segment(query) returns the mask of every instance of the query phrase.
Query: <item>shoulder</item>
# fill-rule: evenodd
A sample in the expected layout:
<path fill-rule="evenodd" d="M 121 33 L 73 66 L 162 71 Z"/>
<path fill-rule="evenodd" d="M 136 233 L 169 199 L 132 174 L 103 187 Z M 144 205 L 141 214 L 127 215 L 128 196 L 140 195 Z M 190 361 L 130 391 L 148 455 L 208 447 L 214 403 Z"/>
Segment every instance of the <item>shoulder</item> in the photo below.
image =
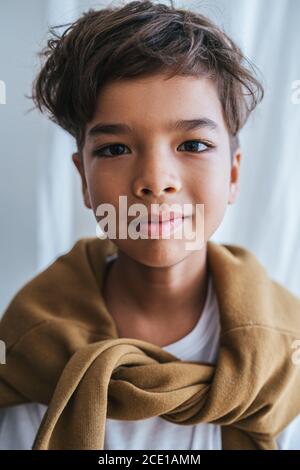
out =
<path fill-rule="evenodd" d="M 95 237 L 87 237 L 78 240 L 69 251 L 58 256 L 49 266 L 27 282 L 13 297 L 0 320 L 0 338 L 5 340 L 6 347 L 9 348 L 29 331 L 44 324 L 61 319 L 67 320 L 71 319 L 76 321 L 76 312 L 81 312 L 84 305 L 84 300 L 97 285 L 91 263 L 92 252 L 97 248 L 98 252 L 105 249 L 107 240 L 101 240 Z M 75 303 L 78 308 L 74 309 Z"/>
<path fill-rule="evenodd" d="M 300 298 L 294 294 L 286 287 L 273 279 L 265 267 L 253 252 L 246 248 L 238 245 L 222 244 L 208 241 L 208 258 L 219 300 L 226 303 L 230 302 L 237 306 L 236 326 L 243 326 L 260 325 L 267 328 L 273 328 L 282 331 L 290 332 L 298 337 L 300 333 Z"/>

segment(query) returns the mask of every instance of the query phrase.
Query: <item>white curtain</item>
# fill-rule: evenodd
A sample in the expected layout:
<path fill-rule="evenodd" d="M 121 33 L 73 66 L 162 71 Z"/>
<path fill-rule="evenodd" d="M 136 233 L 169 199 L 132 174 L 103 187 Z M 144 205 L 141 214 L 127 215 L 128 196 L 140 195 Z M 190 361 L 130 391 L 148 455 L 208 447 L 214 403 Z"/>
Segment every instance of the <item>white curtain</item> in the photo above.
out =
<path fill-rule="evenodd" d="M 265 89 L 265 98 L 251 117 L 241 133 L 243 157 L 241 167 L 241 193 L 236 204 L 229 206 L 224 221 L 212 239 L 219 242 L 242 245 L 253 251 L 266 267 L 270 275 L 296 293 L 300 295 L 300 195 L 299 191 L 300 173 L 300 105 L 292 101 L 293 83 L 300 79 L 299 40 L 300 1 L 296 0 L 240 0 L 174 1 L 175 5 L 200 11 L 209 16 L 224 28 L 237 42 L 250 60 L 258 66 Z M 92 212 L 85 208 L 82 201 L 79 177 L 71 160 L 71 155 L 75 148 L 74 140 L 53 124 L 40 116 L 39 121 L 43 121 L 44 131 L 38 145 L 38 158 L 27 163 L 34 166 L 36 204 L 30 209 L 36 213 L 37 224 L 32 227 L 32 236 L 36 240 L 35 247 L 34 264 L 17 280 L 12 271 L 5 278 L 6 291 L 1 301 L 3 306 L 7 302 L 9 295 L 20 287 L 21 282 L 42 269 L 60 254 L 70 249 L 73 243 L 82 236 L 95 236 L 96 225 Z M 75 19 L 85 10 L 91 7 L 95 8 L 119 2 L 67 0 L 50 0 L 41 13 L 45 16 L 43 25 L 63 24 Z M 46 34 L 45 30 L 40 37 L 39 46 L 45 45 Z M 30 128 L 33 143 L 38 132 L 36 128 Z M 16 17 L 12 16 L 5 19 L 13 27 Z M 18 59 L 18 50 L 11 50 L 10 54 Z M 35 42 L 32 54 L 36 53 L 37 46 Z M 31 28 L 36 28 L 33 17 Z M 12 217 L 7 211 L 3 217 Z M 27 239 L 22 241 L 26 248 Z M 32 5 L 37 0 L 29 0 Z M 1 266 L 2 276 L 5 268 Z"/>
<path fill-rule="evenodd" d="M 270 275 L 299 295 L 300 291 L 300 194 L 299 190 L 300 172 L 300 105 L 292 100 L 294 82 L 300 79 L 299 40 L 300 1 L 295 0 L 233 0 L 222 2 L 228 16 L 228 30 L 252 61 L 259 67 L 264 79 L 265 97 L 241 133 L 241 140 L 243 151 L 241 182 L 241 193 L 237 204 L 229 208 L 228 214 L 216 237 L 224 242 L 241 244 L 252 250 L 265 265 Z"/>
<path fill-rule="evenodd" d="M 40 177 L 38 185 L 38 205 L 39 217 L 37 255 L 37 270 L 43 269 L 61 253 L 67 251 L 78 238 L 85 236 L 96 236 L 96 227 L 94 217 L 91 211 L 85 208 L 82 201 L 80 179 L 71 159 L 71 155 L 76 149 L 74 139 L 58 127 L 50 126 L 49 133 L 50 137 L 46 159 L 40 168 Z M 66 24 L 76 20 L 81 13 L 90 8 L 102 8 L 109 2 L 93 2 L 86 0 L 63 0 L 48 0 L 45 13 L 49 26 Z M 65 29 L 61 27 L 60 32 Z"/>
<path fill-rule="evenodd" d="M 73 139 L 64 131 L 57 126 L 50 126 L 48 141 L 46 147 L 47 151 L 43 153 L 40 162 L 40 168 L 37 191 L 38 211 L 37 256 L 37 269 L 42 270 L 59 254 L 67 250 L 78 236 L 75 229 L 74 222 L 77 212 L 82 213 L 82 207 L 76 193 L 80 192 L 80 186 L 76 184 L 76 175 L 74 171 L 71 156 L 76 148 Z M 66 24 L 76 20 L 79 12 L 78 2 L 74 0 L 69 0 L 62 2 L 58 0 L 49 0 L 45 12 L 49 26 Z M 60 32 L 64 31 L 63 27 Z"/>

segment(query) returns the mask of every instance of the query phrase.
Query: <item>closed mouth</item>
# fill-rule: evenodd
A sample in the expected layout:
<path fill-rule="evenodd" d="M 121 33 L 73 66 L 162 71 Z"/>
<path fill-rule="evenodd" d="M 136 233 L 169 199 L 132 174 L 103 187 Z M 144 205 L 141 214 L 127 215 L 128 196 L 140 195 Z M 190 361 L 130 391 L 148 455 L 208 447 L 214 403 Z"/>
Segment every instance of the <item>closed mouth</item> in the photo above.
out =
<path fill-rule="evenodd" d="M 161 214 L 157 215 L 153 214 L 153 215 L 145 218 L 141 218 L 140 221 L 141 224 L 163 224 L 171 222 L 175 220 L 179 219 L 183 220 L 185 216 L 182 214 L 177 214 L 165 215 Z"/>

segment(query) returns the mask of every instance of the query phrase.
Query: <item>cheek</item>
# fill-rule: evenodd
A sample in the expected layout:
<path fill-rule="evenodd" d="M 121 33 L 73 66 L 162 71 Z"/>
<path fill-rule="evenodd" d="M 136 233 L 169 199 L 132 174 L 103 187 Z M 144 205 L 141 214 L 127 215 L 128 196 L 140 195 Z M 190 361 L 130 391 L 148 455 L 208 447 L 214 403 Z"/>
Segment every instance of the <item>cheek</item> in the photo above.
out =
<path fill-rule="evenodd" d="M 221 178 L 218 182 L 212 186 L 209 199 L 207 203 L 205 214 L 206 231 L 208 238 L 215 232 L 220 225 L 225 215 L 226 209 L 228 204 L 229 188 L 229 180 L 225 178 Z"/>
<path fill-rule="evenodd" d="M 212 229 L 216 229 L 219 225 L 224 217 L 228 202 L 229 190 L 227 181 L 222 181 L 221 184 L 215 186 L 211 189 L 209 198 L 207 201 L 206 210 L 207 222 Z"/>
<path fill-rule="evenodd" d="M 98 168 L 93 168 L 93 171 L 90 172 L 88 180 L 88 184 L 91 202 L 94 208 L 102 203 L 109 203 L 114 205 L 118 204 L 119 195 L 123 194 L 125 189 L 122 185 L 123 185 L 124 180 L 121 176 L 121 172 L 109 169 L 107 165 L 98 165 Z"/>
<path fill-rule="evenodd" d="M 221 223 L 224 217 L 228 202 L 229 190 L 229 183 L 230 179 L 228 169 L 224 167 L 223 171 L 209 171 L 193 182 L 194 192 L 193 200 L 198 202 L 204 204 L 204 227 L 206 238 L 207 239 L 214 233 Z"/>

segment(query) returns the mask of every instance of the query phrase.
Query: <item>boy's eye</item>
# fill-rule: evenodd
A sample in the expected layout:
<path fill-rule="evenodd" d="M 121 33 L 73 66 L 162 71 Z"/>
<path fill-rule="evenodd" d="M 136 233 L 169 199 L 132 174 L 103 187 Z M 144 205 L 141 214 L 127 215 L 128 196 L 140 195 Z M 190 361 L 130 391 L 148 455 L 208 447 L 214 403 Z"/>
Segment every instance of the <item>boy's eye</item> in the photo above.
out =
<path fill-rule="evenodd" d="M 103 158 L 108 157 L 112 157 L 120 155 L 122 155 L 122 148 L 127 147 L 123 144 L 118 143 L 114 144 L 108 145 L 98 149 L 95 149 L 92 153 L 93 155 L 98 156 Z M 112 153 L 108 154 L 105 152 L 107 149 L 111 149 Z"/>
<path fill-rule="evenodd" d="M 93 150 L 92 154 L 99 157 L 103 158 L 116 157 L 124 154 L 122 150 L 126 147 L 125 145 L 120 143 L 113 144 L 107 145 L 98 149 Z M 189 145 L 185 151 L 195 153 L 201 153 L 206 150 L 213 147 L 212 145 L 201 141 L 195 140 L 190 140 L 192 141 L 187 141 L 182 144 L 178 148 L 182 146 Z M 110 151 L 110 153 L 107 153 L 107 150 Z"/>
<path fill-rule="evenodd" d="M 198 140 L 193 140 L 191 141 L 187 141 L 180 145 L 182 145 L 183 146 L 187 144 L 188 144 L 187 150 L 185 151 L 195 153 L 200 153 L 208 149 L 213 147 L 212 145 Z"/>

